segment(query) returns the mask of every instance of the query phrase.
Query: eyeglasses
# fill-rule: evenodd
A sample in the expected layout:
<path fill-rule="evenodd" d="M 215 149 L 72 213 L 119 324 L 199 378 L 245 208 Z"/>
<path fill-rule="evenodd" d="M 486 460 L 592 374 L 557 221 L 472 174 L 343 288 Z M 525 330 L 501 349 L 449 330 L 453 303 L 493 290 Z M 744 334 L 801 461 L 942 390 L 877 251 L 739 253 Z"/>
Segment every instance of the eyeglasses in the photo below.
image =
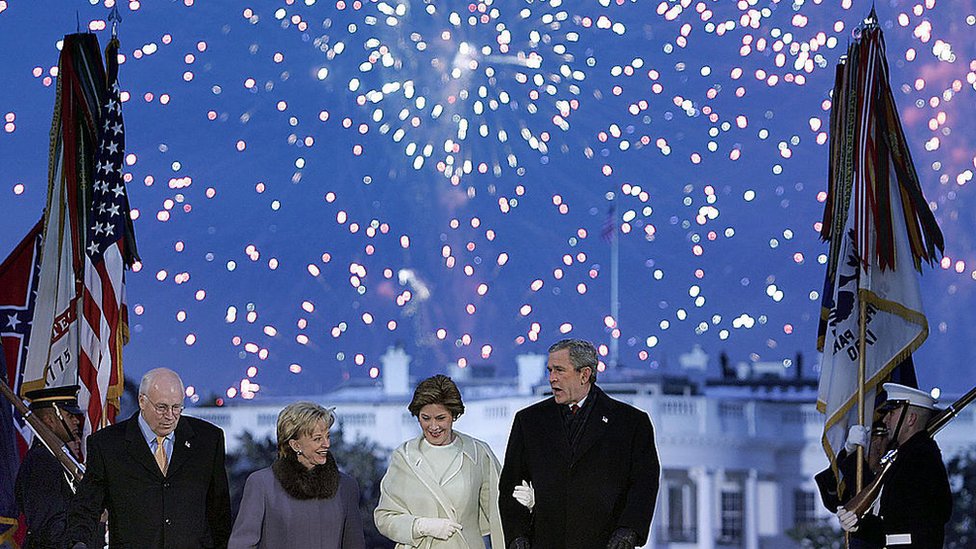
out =
<path fill-rule="evenodd" d="M 167 412 L 171 411 L 174 416 L 181 414 L 185 407 L 182 403 L 171 405 L 162 404 L 153 402 L 147 395 L 143 394 L 146 399 L 150 403 L 157 414 L 161 416 L 165 415 Z"/>

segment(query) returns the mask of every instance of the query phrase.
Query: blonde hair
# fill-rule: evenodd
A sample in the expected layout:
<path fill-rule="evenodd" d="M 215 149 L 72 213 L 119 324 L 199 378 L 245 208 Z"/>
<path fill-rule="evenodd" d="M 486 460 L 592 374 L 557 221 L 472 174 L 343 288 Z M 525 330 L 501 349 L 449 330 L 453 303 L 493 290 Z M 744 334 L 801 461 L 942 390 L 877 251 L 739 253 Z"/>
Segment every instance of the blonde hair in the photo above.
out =
<path fill-rule="evenodd" d="M 319 421 L 324 422 L 327 430 L 331 428 L 335 421 L 334 408 L 326 408 L 313 402 L 301 401 L 286 406 L 279 414 L 277 421 L 277 437 L 278 457 L 284 458 L 295 452 L 290 448 L 289 441 L 296 439 L 303 435 L 310 435 Z"/>

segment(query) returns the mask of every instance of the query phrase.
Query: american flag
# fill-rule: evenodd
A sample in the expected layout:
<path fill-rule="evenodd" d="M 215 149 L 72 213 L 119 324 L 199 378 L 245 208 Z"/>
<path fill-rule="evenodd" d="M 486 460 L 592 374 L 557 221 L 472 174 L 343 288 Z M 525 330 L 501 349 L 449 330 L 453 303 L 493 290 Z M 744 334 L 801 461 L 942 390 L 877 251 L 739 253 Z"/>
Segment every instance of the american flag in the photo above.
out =
<path fill-rule="evenodd" d="M 82 298 L 83 321 L 80 327 L 79 379 L 83 388 L 89 392 L 88 416 L 92 430 L 114 421 L 118 408 L 118 390 L 122 383 L 122 347 L 128 338 L 124 269 L 135 261 L 129 206 L 123 176 L 124 144 L 124 129 L 121 108 L 120 90 L 117 80 L 117 42 L 113 39 L 106 52 L 109 96 L 100 111 L 93 186 L 86 227 L 84 277 L 84 292 Z"/>

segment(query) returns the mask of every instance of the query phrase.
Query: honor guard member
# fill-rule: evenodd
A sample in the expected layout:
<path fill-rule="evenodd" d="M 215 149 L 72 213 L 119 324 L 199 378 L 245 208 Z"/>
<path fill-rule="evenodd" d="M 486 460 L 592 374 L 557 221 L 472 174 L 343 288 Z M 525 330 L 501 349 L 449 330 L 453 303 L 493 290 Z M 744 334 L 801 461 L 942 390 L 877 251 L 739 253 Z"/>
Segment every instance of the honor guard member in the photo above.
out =
<path fill-rule="evenodd" d="M 879 418 L 872 425 L 870 431 L 864 426 L 858 425 L 851 426 L 843 449 L 838 453 L 837 460 L 842 481 L 842 491 L 838 491 L 838 481 L 831 466 L 814 476 L 824 506 L 832 512 L 836 512 L 856 494 L 857 462 L 857 446 L 865 448 L 863 464 L 863 486 L 870 484 L 879 470 L 881 457 L 887 450 L 888 434 L 886 424 Z M 881 549 L 885 545 L 879 517 L 867 512 L 857 524 L 858 528 L 850 534 L 848 541 L 848 549 Z M 868 446 L 868 435 L 870 435 L 870 443 Z"/>
<path fill-rule="evenodd" d="M 36 435 L 32 444 L 19 468 L 15 484 L 15 495 L 17 506 L 26 519 L 27 531 L 24 548 L 31 549 L 63 547 L 68 503 L 74 491 L 60 462 Z M 85 416 L 77 402 L 78 385 L 46 388 L 27 392 L 25 396 L 30 402 L 30 412 L 41 420 L 72 452 L 75 458 L 80 461 L 81 428 Z"/>
<path fill-rule="evenodd" d="M 886 383 L 883 387 L 888 397 L 880 409 L 888 431 L 890 449 L 897 449 L 897 454 L 881 490 L 878 511 L 885 540 L 887 549 L 943 549 L 946 526 L 952 512 L 952 499 L 947 474 L 939 447 L 927 432 L 927 426 L 935 410 L 935 399 L 926 392 L 899 384 Z M 838 515 L 844 529 L 851 532 L 858 527 L 858 518 L 842 507 Z"/>

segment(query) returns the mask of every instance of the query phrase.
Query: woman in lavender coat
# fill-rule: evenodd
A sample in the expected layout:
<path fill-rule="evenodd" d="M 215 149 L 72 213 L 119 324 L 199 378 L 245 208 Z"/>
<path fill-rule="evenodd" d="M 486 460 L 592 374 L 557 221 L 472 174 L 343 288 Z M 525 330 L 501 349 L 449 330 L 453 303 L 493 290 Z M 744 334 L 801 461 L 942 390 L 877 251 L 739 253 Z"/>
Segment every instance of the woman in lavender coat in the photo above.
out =
<path fill-rule="evenodd" d="M 271 467 L 254 472 L 246 482 L 242 501 L 227 549 L 294 547 L 313 549 L 365 549 L 362 521 L 358 505 L 360 496 L 357 482 L 352 477 L 340 472 L 329 450 L 330 445 L 329 430 L 334 422 L 333 412 L 314 403 L 298 402 L 288 406 L 279 413 L 277 424 L 278 458 Z"/>

